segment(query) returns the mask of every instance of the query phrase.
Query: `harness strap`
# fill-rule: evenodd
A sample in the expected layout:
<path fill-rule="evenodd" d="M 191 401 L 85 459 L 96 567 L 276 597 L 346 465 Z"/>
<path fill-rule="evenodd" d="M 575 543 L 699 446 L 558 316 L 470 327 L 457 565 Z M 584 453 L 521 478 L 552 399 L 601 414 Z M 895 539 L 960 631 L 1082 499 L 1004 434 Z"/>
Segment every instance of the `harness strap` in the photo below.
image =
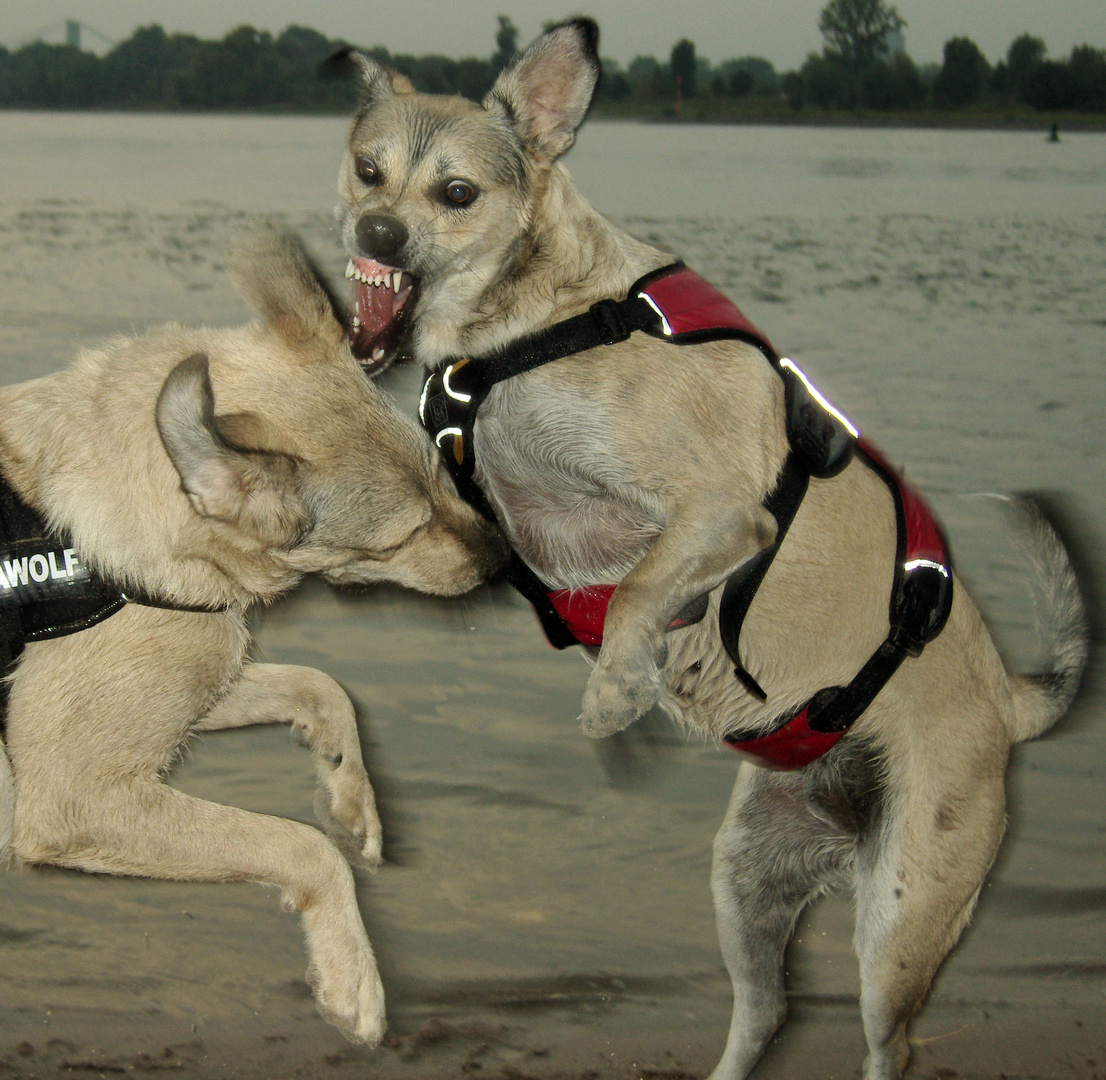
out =
<path fill-rule="evenodd" d="M 748 560 L 727 580 L 719 605 L 719 628 L 724 647 L 735 664 L 734 674 L 752 695 L 764 703 L 768 695 L 740 661 L 739 643 L 740 631 L 748 611 L 783 541 L 808 489 L 811 473 L 798 465 L 793 451 L 787 456 L 777 487 L 765 500 L 765 506 L 777 521 L 777 531 L 774 543 Z"/>
<path fill-rule="evenodd" d="M 796 714 L 785 715 L 773 729 L 761 734 L 734 732 L 723 737 L 728 745 L 768 767 L 792 769 L 803 767 L 829 750 L 865 711 L 907 656 L 919 656 L 925 645 L 941 632 L 952 609 L 953 586 L 946 540 L 919 497 L 886 462 L 880 453 L 866 440 L 858 440 L 859 458 L 883 480 L 893 496 L 897 530 L 895 568 L 889 604 L 889 634 L 846 687 L 827 687 L 813 696 Z M 745 594 L 735 590 L 732 607 L 727 606 L 728 583 L 719 608 L 719 624 L 724 644 L 737 665 L 736 675 L 743 681 L 737 647 L 741 625 L 752 599 L 740 606 Z"/>

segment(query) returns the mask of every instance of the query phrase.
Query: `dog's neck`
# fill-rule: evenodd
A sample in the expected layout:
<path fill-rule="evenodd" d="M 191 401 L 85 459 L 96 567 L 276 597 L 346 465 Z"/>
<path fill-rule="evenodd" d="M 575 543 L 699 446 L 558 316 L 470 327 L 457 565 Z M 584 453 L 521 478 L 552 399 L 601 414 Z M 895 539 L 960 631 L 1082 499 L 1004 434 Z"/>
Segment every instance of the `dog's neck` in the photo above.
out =
<path fill-rule="evenodd" d="M 621 296 L 640 276 L 671 261 L 671 255 L 638 241 L 599 214 L 576 187 L 567 171 L 557 162 L 537 178 L 529 223 L 503 257 L 490 283 L 473 273 L 453 276 L 436 289 L 432 285 L 422 299 L 414 343 L 417 359 L 430 366 L 459 355 L 479 355 L 587 309 L 599 299 Z"/>

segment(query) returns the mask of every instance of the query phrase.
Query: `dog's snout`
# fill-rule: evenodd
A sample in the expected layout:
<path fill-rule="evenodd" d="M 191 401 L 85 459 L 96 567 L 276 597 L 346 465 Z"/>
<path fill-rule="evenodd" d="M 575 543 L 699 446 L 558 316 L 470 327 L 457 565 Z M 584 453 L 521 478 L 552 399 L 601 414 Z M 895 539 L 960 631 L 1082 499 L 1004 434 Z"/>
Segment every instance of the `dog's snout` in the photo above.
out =
<path fill-rule="evenodd" d="M 402 221 L 392 215 L 377 213 L 367 213 L 360 218 L 355 229 L 356 238 L 361 254 L 390 264 L 408 240 L 408 232 Z"/>

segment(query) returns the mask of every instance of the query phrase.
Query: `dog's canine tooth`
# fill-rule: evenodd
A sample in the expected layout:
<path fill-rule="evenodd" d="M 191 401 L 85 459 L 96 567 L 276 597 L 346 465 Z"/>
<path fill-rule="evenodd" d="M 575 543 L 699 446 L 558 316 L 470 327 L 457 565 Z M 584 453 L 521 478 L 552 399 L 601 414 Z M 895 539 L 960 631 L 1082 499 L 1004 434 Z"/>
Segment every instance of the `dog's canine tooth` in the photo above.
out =
<path fill-rule="evenodd" d="M 402 272 L 398 270 L 394 272 L 393 279 L 393 289 L 396 294 L 400 293 L 401 286 Z"/>
<path fill-rule="evenodd" d="M 348 261 L 344 276 L 348 279 L 353 279 L 357 277 L 357 272 L 352 259 L 352 258 Z"/>

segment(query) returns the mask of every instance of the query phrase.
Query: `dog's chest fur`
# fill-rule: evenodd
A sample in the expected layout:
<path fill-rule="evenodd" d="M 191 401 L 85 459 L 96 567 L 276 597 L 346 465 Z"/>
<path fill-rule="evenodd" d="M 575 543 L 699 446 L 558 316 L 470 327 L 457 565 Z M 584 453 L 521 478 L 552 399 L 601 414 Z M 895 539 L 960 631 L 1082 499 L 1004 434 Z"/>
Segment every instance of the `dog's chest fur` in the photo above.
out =
<path fill-rule="evenodd" d="M 657 493 L 646 488 L 612 436 L 615 423 L 600 394 L 586 392 L 593 389 L 545 368 L 497 385 L 482 404 L 475 432 L 476 480 L 488 495 L 513 546 L 550 586 L 575 588 L 620 581 L 639 561 L 665 525 L 664 505 Z"/>

